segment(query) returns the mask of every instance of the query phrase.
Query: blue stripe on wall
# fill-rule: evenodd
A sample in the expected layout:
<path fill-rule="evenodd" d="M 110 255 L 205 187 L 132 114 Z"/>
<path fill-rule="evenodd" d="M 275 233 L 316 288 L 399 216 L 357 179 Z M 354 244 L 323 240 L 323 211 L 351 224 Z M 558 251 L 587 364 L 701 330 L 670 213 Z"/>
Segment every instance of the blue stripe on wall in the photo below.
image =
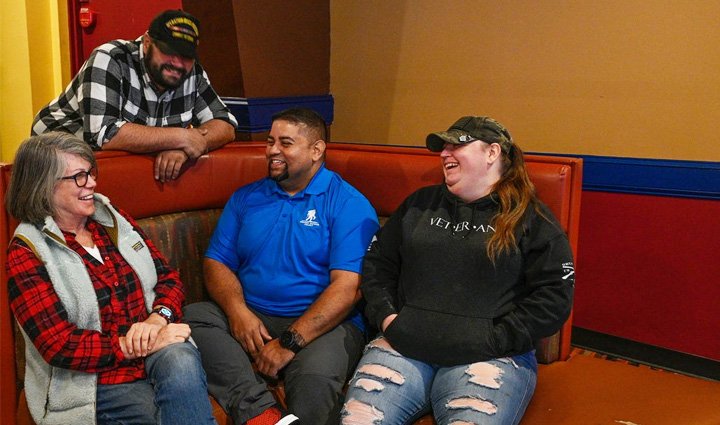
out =
<path fill-rule="evenodd" d="M 329 126 L 334 118 L 334 98 L 330 95 L 317 95 L 315 96 L 302 96 L 267 98 L 245 98 L 223 97 L 222 99 L 238 121 L 238 131 L 243 132 L 257 133 L 270 130 L 271 124 L 271 117 L 276 113 L 289 108 L 296 107 L 304 107 L 313 109 L 319 113 L 324 119 Z"/>
<path fill-rule="evenodd" d="M 594 191 L 706 199 L 720 199 L 720 163 L 714 162 L 609 157 L 586 155 L 561 155 L 566 156 L 580 157 L 584 159 L 583 176 L 583 190 Z M 556 155 L 558 154 L 534 153 L 541 155 Z"/>
<path fill-rule="evenodd" d="M 585 155 L 527 152 L 532 154 L 580 157 L 584 159 L 583 190 L 608 192 L 706 199 L 720 199 L 720 163 L 714 162 L 630 158 Z M 331 95 L 272 98 L 222 98 L 239 121 L 238 131 L 253 132 L 269 131 L 273 114 L 289 107 L 309 107 L 319 112 L 329 125 L 333 122 L 334 99 Z"/>

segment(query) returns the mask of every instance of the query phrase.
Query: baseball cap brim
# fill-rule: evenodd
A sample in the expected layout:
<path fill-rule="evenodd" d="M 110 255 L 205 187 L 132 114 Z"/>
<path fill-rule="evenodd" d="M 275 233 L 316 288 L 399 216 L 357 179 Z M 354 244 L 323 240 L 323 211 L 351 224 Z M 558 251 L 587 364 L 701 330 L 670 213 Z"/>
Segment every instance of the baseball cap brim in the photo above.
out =
<path fill-rule="evenodd" d="M 447 131 L 437 132 L 429 134 L 426 138 L 426 147 L 433 152 L 439 152 L 443 150 L 446 143 L 456 144 L 458 145 L 470 143 L 477 140 L 466 132 L 461 130 L 452 129 Z M 468 140 L 461 141 L 462 136 Z"/>
<path fill-rule="evenodd" d="M 158 48 L 163 54 L 170 55 L 177 55 L 192 59 L 197 59 L 197 53 L 195 48 L 193 45 L 186 43 L 177 43 L 173 46 L 166 42 L 159 40 L 153 38 L 154 43 L 158 46 Z"/>

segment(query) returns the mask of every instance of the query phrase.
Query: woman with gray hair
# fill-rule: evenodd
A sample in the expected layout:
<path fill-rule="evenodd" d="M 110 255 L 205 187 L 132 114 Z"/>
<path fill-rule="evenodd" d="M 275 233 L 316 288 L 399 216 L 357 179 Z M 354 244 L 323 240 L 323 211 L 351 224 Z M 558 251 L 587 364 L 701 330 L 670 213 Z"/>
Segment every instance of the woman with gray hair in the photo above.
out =
<path fill-rule="evenodd" d="M 198 351 L 189 341 L 190 328 L 178 322 L 184 297 L 180 278 L 130 216 L 112 206 L 107 198 L 95 192 L 98 171 L 93 152 L 85 142 L 70 134 L 52 132 L 30 138 L 23 142 L 17 152 L 6 201 L 8 212 L 21 221 L 9 246 L 7 265 L 10 305 L 26 342 L 26 365 L 25 388 L 30 411 L 37 424 L 99 423 L 168 424 L 215 424 L 207 393 L 207 386 Z"/>

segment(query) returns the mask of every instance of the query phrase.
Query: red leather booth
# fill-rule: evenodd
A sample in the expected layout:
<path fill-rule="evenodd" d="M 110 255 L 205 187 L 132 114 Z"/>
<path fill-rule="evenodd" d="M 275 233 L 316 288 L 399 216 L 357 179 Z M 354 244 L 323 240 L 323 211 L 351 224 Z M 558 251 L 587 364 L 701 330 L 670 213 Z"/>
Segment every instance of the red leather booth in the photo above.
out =
<path fill-rule="evenodd" d="M 149 155 L 134 155 L 121 152 L 101 152 L 97 154 L 99 174 L 97 191 L 106 195 L 117 205 L 137 219 L 151 218 L 174 213 L 199 213 L 221 209 L 230 195 L 236 188 L 266 175 L 267 167 L 264 156 L 264 143 L 235 142 L 201 157 L 176 180 L 168 183 L 159 183 L 153 179 L 153 157 Z M 327 157 L 327 167 L 337 172 L 368 197 L 380 217 L 389 216 L 404 198 L 419 187 L 442 182 L 442 173 L 438 156 L 421 148 L 329 143 Z M 569 237 L 573 250 L 577 249 L 582 173 L 582 160 L 575 158 L 526 155 L 527 166 L 540 198 L 552 209 Z M 22 372 L 24 353 L 18 349 L 14 321 L 9 310 L 5 268 L 6 251 L 1 249 L 0 259 L 4 266 L 0 268 L 0 402 L 0 417 L 3 423 L 32 423 L 21 395 L 22 381 L 18 379 Z M 570 352 L 571 318 L 558 334 L 544 340 L 538 350 L 538 358 L 543 364 L 566 359 Z M 6 248 L 16 224 L 3 207 L 0 211 L 0 245 Z M 0 196 L 4 206 L 5 193 L 12 168 L 12 164 L 0 164 Z M 229 423 L 221 409 L 215 408 L 219 424 Z M 202 253 L 178 261 L 200 263 Z M 419 423 L 430 424 L 432 420 L 424 417 Z M 166 235 L 172 243 L 174 235 Z"/>

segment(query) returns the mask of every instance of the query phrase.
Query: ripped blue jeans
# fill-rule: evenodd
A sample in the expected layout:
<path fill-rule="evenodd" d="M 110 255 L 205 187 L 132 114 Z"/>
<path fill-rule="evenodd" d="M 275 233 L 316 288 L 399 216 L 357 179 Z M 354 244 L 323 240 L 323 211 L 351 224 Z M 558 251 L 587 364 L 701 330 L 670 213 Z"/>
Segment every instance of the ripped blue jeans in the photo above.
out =
<path fill-rule="evenodd" d="M 342 425 L 399 425 L 412 424 L 415 420 L 432 411 L 438 425 L 507 425 L 519 423 L 534 392 L 537 378 L 537 364 L 534 351 L 509 358 L 504 358 L 464 365 L 445 367 L 429 364 L 405 357 L 393 349 L 384 338 L 380 337 L 367 345 L 362 358 L 350 382 L 342 415 Z"/>

